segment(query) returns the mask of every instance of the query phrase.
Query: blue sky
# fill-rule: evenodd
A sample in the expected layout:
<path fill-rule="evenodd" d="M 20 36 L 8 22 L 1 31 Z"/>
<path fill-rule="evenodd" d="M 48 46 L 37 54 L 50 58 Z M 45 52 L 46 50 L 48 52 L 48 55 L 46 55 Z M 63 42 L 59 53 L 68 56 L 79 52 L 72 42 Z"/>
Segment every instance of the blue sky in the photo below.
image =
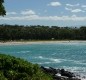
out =
<path fill-rule="evenodd" d="M 53 26 L 51 25 L 60 26 L 77 26 L 86 25 L 86 0 L 5 0 L 4 6 L 5 6 L 7 12 L 6 16 L 2 17 L 0 17 L 0 24 L 12 24 L 27 25 L 46 25 Z"/>

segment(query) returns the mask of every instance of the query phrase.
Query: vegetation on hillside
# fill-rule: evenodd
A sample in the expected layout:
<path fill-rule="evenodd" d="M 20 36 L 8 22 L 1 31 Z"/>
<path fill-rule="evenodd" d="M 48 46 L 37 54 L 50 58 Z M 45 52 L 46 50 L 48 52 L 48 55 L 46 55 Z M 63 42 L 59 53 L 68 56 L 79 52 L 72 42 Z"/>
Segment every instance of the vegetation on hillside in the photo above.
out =
<path fill-rule="evenodd" d="M 76 28 L 65 27 L 51 26 L 52 27 L 46 26 L 39 26 L 41 25 L 33 26 L 26 26 L 20 25 L 22 26 L 16 25 L 0 25 L 0 40 L 52 40 L 50 39 L 57 40 L 86 40 L 86 26 L 82 26 L 82 27 L 78 28 L 74 27 Z"/>
<path fill-rule="evenodd" d="M 0 54 L 0 80 L 52 80 L 52 78 L 48 75 L 43 72 L 37 64 L 33 64 L 29 62 L 22 60 L 23 59 L 13 57 L 8 55 Z"/>

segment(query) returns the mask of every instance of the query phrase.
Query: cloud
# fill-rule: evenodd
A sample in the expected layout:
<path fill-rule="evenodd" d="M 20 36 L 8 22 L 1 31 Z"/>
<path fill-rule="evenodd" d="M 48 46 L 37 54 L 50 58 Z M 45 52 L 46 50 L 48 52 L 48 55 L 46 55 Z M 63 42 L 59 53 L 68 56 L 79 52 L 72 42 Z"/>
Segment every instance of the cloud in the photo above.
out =
<path fill-rule="evenodd" d="M 82 12 L 86 12 L 84 10 L 78 9 L 73 9 L 75 10 L 71 10 L 71 12 L 75 13 Z"/>
<path fill-rule="evenodd" d="M 66 6 L 73 7 L 79 6 L 81 4 L 78 3 L 73 5 L 71 4 L 66 4 Z"/>
<path fill-rule="evenodd" d="M 80 9 L 74 9 L 66 7 L 65 6 L 65 10 L 68 10 L 74 13 L 82 12 L 86 12 L 84 10 Z"/>
<path fill-rule="evenodd" d="M 46 16 L 32 15 L 20 15 L 22 16 L 18 16 L 14 17 L 16 16 L 4 17 L 0 17 L 0 21 L 1 20 L 7 21 L 5 20 L 9 21 L 7 20 L 12 21 L 27 21 L 40 20 L 38 21 L 43 20 L 48 21 L 46 20 L 51 21 L 86 21 L 86 16 L 80 17 L 75 15 L 69 16 Z"/>
<path fill-rule="evenodd" d="M 58 7 L 56 6 L 61 6 L 61 3 L 59 2 L 51 2 L 47 5 L 49 6 Z"/>
<path fill-rule="evenodd" d="M 66 4 L 66 6 L 69 6 L 71 7 L 74 6 L 70 4 Z"/>
<path fill-rule="evenodd" d="M 71 5 L 73 4 L 66 4 L 65 10 L 69 10 L 70 12 L 77 13 L 82 12 L 86 12 L 85 10 L 86 6 L 86 5 L 81 5 L 79 3 L 75 4 Z M 79 7 L 81 8 L 76 8 Z"/>
<path fill-rule="evenodd" d="M 6 15 L 16 15 L 18 13 L 14 12 L 7 12 Z"/>
<path fill-rule="evenodd" d="M 21 14 L 24 15 L 35 15 L 36 13 L 32 10 L 24 10 L 26 11 L 21 11 Z"/>
<path fill-rule="evenodd" d="M 65 10 L 67 10 L 71 11 L 73 9 L 65 7 Z"/>
<path fill-rule="evenodd" d="M 86 5 L 82 5 L 81 7 L 86 8 Z"/>

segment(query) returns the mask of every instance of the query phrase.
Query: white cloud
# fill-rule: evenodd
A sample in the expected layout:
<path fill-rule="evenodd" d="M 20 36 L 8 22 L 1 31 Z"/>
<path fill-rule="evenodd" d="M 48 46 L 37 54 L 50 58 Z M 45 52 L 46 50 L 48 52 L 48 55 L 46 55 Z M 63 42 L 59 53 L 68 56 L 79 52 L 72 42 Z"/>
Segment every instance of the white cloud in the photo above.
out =
<path fill-rule="evenodd" d="M 79 3 L 75 4 L 71 5 L 73 4 L 66 4 L 65 10 L 69 10 L 70 12 L 77 13 L 82 12 L 86 12 L 85 10 L 86 6 L 86 5 L 81 5 Z M 76 8 L 79 7 L 81 8 Z"/>
<path fill-rule="evenodd" d="M 82 5 L 81 7 L 86 8 L 86 5 Z"/>
<path fill-rule="evenodd" d="M 57 6 L 61 6 L 61 3 L 59 2 L 51 2 L 47 5 L 49 6 L 53 6 L 56 7 Z"/>
<path fill-rule="evenodd" d="M 71 11 L 73 9 L 65 7 L 65 10 L 70 10 Z"/>
<path fill-rule="evenodd" d="M 35 15 L 36 13 L 32 10 L 27 10 L 25 11 L 21 11 L 21 14 L 24 15 Z"/>
<path fill-rule="evenodd" d="M 66 6 L 73 7 L 79 6 L 81 4 L 78 3 L 73 5 L 71 4 L 66 4 Z"/>
<path fill-rule="evenodd" d="M 74 9 L 65 7 L 65 10 L 69 10 L 71 12 L 75 13 L 82 12 L 86 12 L 84 10 L 80 9 Z"/>
<path fill-rule="evenodd" d="M 14 12 L 7 12 L 6 15 L 16 15 L 18 13 Z"/>
<path fill-rule="evenodd" d="M 73 9 L 75 10 L 71 10 L 71 12 L 75 13 L 82 12 L 86 12 L 84 10 L 78 9 Z"/>
<path fill-rule="evenodd" d="M 23 21 L 21 20 L 26 21 L 27 20 L 28 21 L 37 20 L 41 21 L 39 20 L 43 20 L 47 21 L 45 20 L 52 21 L 86 21 L 86 16 L 82 17 L 76 16 L 77 15 L 67 16 L 46 16 L 32 15 L 27 15 L 29 16 L 25 15 L 23 16 L 19 16 L 13 17 L 15 16 L 7 17 L 0 17 L 0 21 L 1 20 L 7 21 L 5 20 L 14 21 Z"/>
<path fill-rule="evenodd" d="M 71 6 L 72 7 L 74 5 L 68 4 L 65 5 L 67 6 Z"/>

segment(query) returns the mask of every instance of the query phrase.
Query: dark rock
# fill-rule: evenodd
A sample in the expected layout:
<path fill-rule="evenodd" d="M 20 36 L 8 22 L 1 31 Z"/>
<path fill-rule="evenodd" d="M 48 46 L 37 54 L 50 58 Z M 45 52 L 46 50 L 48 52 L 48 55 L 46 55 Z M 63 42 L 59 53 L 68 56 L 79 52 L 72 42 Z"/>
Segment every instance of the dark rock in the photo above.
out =
<path fill-rule="evenodd" d="M 46 68 L 42 66 L 41 65 L 41 69 L 45 72 L 53 75 L 57 74 L 59 70 L 52 68 L 53 67 Z"/>
<path fill-rule="evenodd" d="M 51 70 L 52 70 L 53 74 L 57 74 L 58 72 L 58 70 L 51 67 L 48 68 Z"/>
<path fill-rule="evenodd" d="M 68 80 L 68 77 L 62 76 L 54 76 L 54 78 L 53 76 L 54 80 Z"/>
<path fill-rule="evenodd" d="M 41 67 L 41 68 L 44 72 L 49 73 L 53 73 L 52 69 L 46 68 L 42 66 Z"/>
<path fill-rule="evenodd" d="M 71 78 L 71 77 L 75 77 L 75 75 L 73 73 L 66 71 L 63 69 L 61 69 L 61 75 L 64 76 Z"/>
<path fill-rule="evenodd" d="M 46 68 L 42 66 L 41 67 L 41 68 L 45 73 L 50 74 L 52 75 L 50 76 L 52 76 L 54 80 L 82 80 L 80 79 L 79 79 L 74 75 L 75 74 L 68 71 L 66 71 L 63 69 L 59 70 L 61 69 L 56 69 L 51 67 L 47 68 Z"/>
<path fill-rule="evenodd" d="M 73 78 L 69 78 L 69 80 L 82 80 L 75 77 Z"/>

